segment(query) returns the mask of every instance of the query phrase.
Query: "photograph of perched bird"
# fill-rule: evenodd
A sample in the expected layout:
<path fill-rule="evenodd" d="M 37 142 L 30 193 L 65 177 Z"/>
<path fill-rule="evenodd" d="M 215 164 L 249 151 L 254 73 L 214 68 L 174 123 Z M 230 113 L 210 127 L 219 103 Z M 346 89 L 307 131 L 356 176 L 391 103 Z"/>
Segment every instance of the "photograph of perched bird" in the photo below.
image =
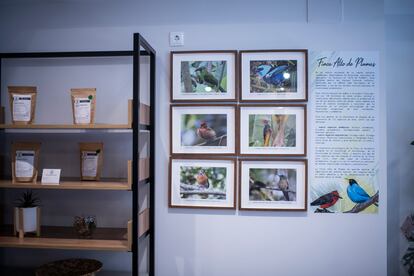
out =
<path fill-rule="evenodd" d="M 227 114 L 183 114 L 181 120 L 181 146 L 195 146 L 200 147 L 204 146 L 225 147 L 227 146 Z"/>
<path fill-rule="evenodd" d="M 286 201 L 289 201 L 289 191 L 288 193 L 289 188 L 289 184 L 287 176 L 283 175 L 277 175 L 279 176 L 279 180 L 277 184 L 279 188 L 283 193 L 284 197 L 285 197 Z"/>
<path fill-rule="evenodd" d="M 273 169 L 251 168 L 249 171 L 250 178 L 249 179 L 249 196 L 250 200 L 263 201 L 294 201 L 296 197 L 296 171 L 292 169 Z M 289 184 L 292 180 L 292 185 Z"/>
<path fill-rule="evenodd" d="M 227 61 L 223 60 L 224 61 L 181 61 L 181 85 L 183 93 L 227 93 Z"/>
<path fill-rule="evenodd" d="M 208 126 L 206 121 L 202 121 L 200 126 L 196 131 L 197 135 L 201 138 L 208 141 L 212 140 L 216 138 L 216 133 L 213 129 Z"/>
<path fill-rule="evenodd" d="M 343 199 L 342 198 L 336 190 L 329 193 L 323 195 L 318 198 L 312 202 L 311 203 L 310 205 L 313 206 L 317 206 L 322 209 L 326 209 L 330 207 L 335 205 L 339 199 Z"/>
<path fill-rule="evenodd" d="M 350 179 L 344 178 L 349 181 L 348 182 L 349 184 L 347 188 L 347 194 L 350 200 L 355 203 L 363 203 L 367 201 L 371 198 L 365 190 L 359 185 L 355 179 Z M 374 204 L 377 206 L 378 206 L 376 203 Z"/>
<path fill-rule="evenodd" d="M 285 147 L 296 147 L 296 119 L 295 115 L 291 114 L 249 114 L 249 147 L 270 147 L 274 148 Z"/>
<path fill-rule="evenodd" d="M 285 92 L 297 92 L 297 60 L 262 60 L 260 61 L 251 61 L 250 69 L 251 75 L 251 79 L 250 83 L 251 87 L 251 93 L 262 93 Z"/>
<path fill-rule="evenodd" d="M 269 65 L 261 65 L 257 67 L 256 71 L 259 76 L 267 83 L 279 87 L 283 87 L 288 81 L 290 77 L 290 75 L 287 71 L 289 67 L 288 65 L 275 66 Z"/>
<path fill-rule="evenodd" d="M 214 167 L 205 166 L 207 167 L 191 166 L 182 166 L 180 169 L 180 197 L 183 199 L 210 199 L 221 200 L 226 199 L 226 195 L 227 169 L 224 167 Z"/>
<path fill-rule="evenodd" d="M 210 89 L 206 88 L 204 89 L 208 92 L 216 92 L 220 91 L 221 92 L 225 92 L 225 89 L 219 84 L 219 80 L 211 73 L 208 70 L 206 66 L 201 66 L 195 70 L 196 75 L 195 78 L 196 82 L 192 82 L 194 87 L 194 83 L 196 87 L 197 83 L 201 84 L 205 84 L 208 87 L 210 87 Z"/>
<path fill-rule="evenodd" d="M 264 126 L 263 129 L 263 136 L 264 146 L 266 147 L 270 146 L 271 143 L 270 143 L 272 136 L 272 132 L 273 134 L 272 128 L 269 123 L 269 120 L 265 119 L 263 121 Z"/>
<path fill-rule="evenodd" d="M 204 170 L 200 169 L 196 177 L 197 184 L 203 188 L 206 189 L 208 189 L 210 186 L 208 178 Z"/>
<path fill-rule="evenodd" d="M 260 181 L 254 180 L 251 177 L 249 180 L 249 199 L 252 200 L 261 200 L 272 201 L 272 199 L 267 189 L 267 185 L 264 183 Z"/>

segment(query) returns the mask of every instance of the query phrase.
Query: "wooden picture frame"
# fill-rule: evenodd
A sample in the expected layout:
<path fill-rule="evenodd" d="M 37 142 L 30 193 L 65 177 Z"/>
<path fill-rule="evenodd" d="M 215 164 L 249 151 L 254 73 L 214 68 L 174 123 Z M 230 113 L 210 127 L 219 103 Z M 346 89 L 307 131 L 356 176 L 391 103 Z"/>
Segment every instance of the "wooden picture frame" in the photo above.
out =
<path fill-rule="evenodd" d="M 287 50 L 245 50 L 239 52 L 239 62 L 240 66 L 239 75 L 240 102 L 281 102 L 285 101 L 294 102 L 308 102 L 308 50 L 304 49 L 289 49 Z"/>
<path fill-rule="evenodd" d="M 176 155 L 197 154 L 198 156 L 215 154 L 215 156 L 230 155 L 235 155 L 238 144 L 236 126 L 238 122 L 237 104 L 172 104 L 170 107 L 170 151 L 171 155 Z M 187 122 L 185 127 L 183 124 L 183 116 L 189 116 L 184 118 Z M 225 122 L 226 126 L 224 128 L 221 124 Z"/>
<path fill-rule="evenodd" d="M 266 159 L 249 159 L 243 158 L 239 160 L 239 189 L 238 197 L 240 210 L 256 211 L 307 211 L 308 169 L 308 163 L 306 159 L 282 159 L 278 158 Z M 258 178 L 254 179 L 253 175 Z M 272 173 L 275 173 L 273 178 Z"/>
<path fill-rule="evenodd" d="M 238 152 L 239 156 L 271 156 L 275 157 L 288 156 L 306 156 L 307 152 L 307 106 L 304 104 L 288 104 L 266 105 L 252 105 L 240 104 L 238 109 L 239 131 L 239 145 Z M 267 129 L 268 136 L 265 137 L 265 129 Z M 254 126 L 250 127 L 253 122 Z M 284 131 L 281 134 L 280 130 Z"/>
<path fill-rule="evenodd" d="M 208 51 L 174 51 L 170 52 L 170 70 L 171 74 L 170 81 L 170 98 L 172 103 L 185 102 L 192 102 L 196 101 L 201 102 L 233 102 L 237 101 L 238 95 L 237 91 L 238 65 L 237 50 L 210 50 Z M 215 81 L 221 85 L 213 86 Z M 188 73 L 183 75 L 183 70 Z"/>
<path fill-rule="evenodd" d="M 236 209 L 237 185 L 237 163 L 235 158 L 227 157 L 207 157 L 185 156 L 170 157 L 169 163 L 168 198 L 168 203 L 170 208 L 195 208 L 218 209 Z M 225 182 L 226 188 L 224 193 L 221 188 L 215 188 L 214 184 L 219 185 L 225 171 Z M 180 183 L 184 173 L 191 175 L 196 172 L 196 177 L 189 177 L 188 181 L 193 183 Z M 195 194 L 200 195 L 206 194 L 207 198 L 190 198 Z M 208 187 L 203 186 L 202 179 L 207 179 Z M 212 175 L 217 175 L 216 183 L 211 179 Z M 184 200 L 184 195 L 180 192 L 190 192 Z M 175 174 L 178 167 L 180 168 L 180 176 Z M 180 182 L 179 190 L 177 190 L 176 181 Z"/>

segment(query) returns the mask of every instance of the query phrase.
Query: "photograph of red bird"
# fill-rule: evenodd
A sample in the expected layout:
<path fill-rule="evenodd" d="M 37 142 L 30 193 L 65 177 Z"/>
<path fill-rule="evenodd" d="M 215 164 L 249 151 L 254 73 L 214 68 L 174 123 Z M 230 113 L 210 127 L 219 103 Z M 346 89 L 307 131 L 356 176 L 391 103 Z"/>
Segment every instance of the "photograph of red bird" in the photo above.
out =
<path fill-rule="evenodd" d="M 197 184 L 203 188 L 208 189 L 210 185 L 209 182 L 207 175 L 206 175 L 204 170 L 200 170 L 197 175 L 196 178 Z"/>
<path fill-rule="evenodd" d="M 204 121 L 203 121 L 200 126 L 196 131 L 198 136 L 203 139 L 208 141 L 213 140 L 216 138 L 216 133 L 212 128 L 208 127 L 207 123 Z"/>
<path fill-rule="evenodd" d="M 336 204 L 337 201 L 342 198 L 339 194 L 336 190 L 321 196 L 315 200 L 309 205 L 314 206 L 319 206 L 319 208 L 325 209 L 330 207 Z"/>

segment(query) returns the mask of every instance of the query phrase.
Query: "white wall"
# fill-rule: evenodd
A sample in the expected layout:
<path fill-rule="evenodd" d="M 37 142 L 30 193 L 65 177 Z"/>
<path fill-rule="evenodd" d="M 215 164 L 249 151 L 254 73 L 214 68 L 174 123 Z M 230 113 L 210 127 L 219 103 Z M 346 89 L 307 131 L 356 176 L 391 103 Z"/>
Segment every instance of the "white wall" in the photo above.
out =
<path fill-rule="evenodd" d="M 169 86 L 169 59 L 168 32 L 173 31 L 184 31 L 186 46 L 175 50 L 220 49 L 264 49 L 307 48 L 311 50 L 380 50 L 383 69 L 385 58 L 383 2 L 372 0 L 351 0 L 235 1 L 160 1 L 61 1 L 46 1 L 40 4 L 35 1 L 25 1 L 21 4 L 7 4 L 0 6 L 0 51 L 44 51 L 109 50 L 130 49 L 132 45 L 132 32 L 141 32 L 157 51 L 157 86 L 156 189 L 156 276 L 186 276 L 319 275 L 323 270 L 335 275 L 387 275 L 387 237 L 386 233 L 387 217 L 385 200 L 387 196 L 386 181 L 381 184 L 382 206 L 378 215 L 317 215 L 310 212 L 295 213 L 281 212 L 274 213 L 197 210 L 179 210 L 167 209 L 167 183 L 169 144 L 168 126 Z M 382 127 L 385 132 L 385 110 L 383 110 Z M 395 268 L 390 275 L 395 275 Z"/>

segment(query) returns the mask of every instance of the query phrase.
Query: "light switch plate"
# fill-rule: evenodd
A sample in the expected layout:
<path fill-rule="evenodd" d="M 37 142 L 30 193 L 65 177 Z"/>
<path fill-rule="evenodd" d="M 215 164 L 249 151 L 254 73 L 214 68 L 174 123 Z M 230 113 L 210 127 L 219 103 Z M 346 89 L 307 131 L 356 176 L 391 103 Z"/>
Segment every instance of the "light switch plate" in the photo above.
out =
<path fill-rule="evenodd" d="M 184 33 L 182 32 L 170 32 L 170 45 L 171 47 L 184 46 Z"/>

